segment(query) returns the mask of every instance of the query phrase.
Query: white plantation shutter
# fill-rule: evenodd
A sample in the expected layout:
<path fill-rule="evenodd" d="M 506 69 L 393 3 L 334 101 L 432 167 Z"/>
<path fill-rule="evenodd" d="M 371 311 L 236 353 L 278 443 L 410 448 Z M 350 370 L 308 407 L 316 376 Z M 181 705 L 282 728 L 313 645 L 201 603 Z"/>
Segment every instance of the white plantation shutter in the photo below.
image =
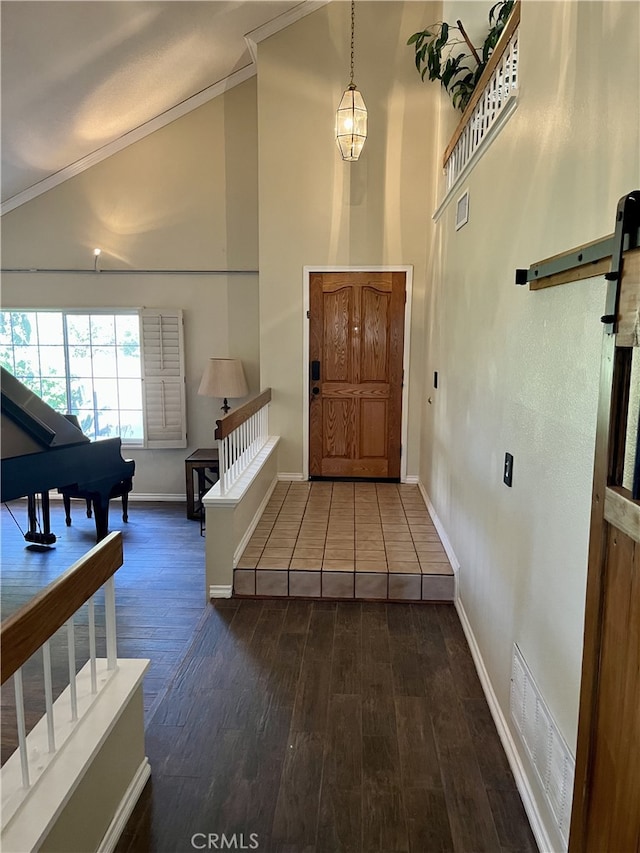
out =
<path fill-rule="evenodd" d="M 182 310 L 169 309 L 141 309 L 141 332 L 143 359 L 143 385 L 145 446 L 149 448 L 175 448 L 187 446 L 186 432 L 185 384 Z"/>

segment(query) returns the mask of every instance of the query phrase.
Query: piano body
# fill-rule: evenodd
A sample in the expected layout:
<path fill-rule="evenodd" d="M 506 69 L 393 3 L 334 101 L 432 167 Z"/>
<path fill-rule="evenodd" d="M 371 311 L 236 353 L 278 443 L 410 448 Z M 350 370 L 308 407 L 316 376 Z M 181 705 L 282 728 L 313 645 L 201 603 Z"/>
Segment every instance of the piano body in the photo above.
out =
<path fill-rule="evenodd" d="M 1 430 L 2 434 L 0 500 L 4 502 L 27 496 L 29 500 L 29 530 L 25 537 L 26 541 L 52 545 L 56 538 L 50 529 L 48 490 L 56 488 L 65 495 L 89 499 L 93 506 L 98 542 L 108 534 L 109 497 L 130 492 L 136 463 L 122 458 L 120 437 L 93 442 L 75 425 L 53 409 L 2 367 L 1 372 Z M 35 508 L 35 493 L 42 493 L 43 530 L 38 532 Z"/>

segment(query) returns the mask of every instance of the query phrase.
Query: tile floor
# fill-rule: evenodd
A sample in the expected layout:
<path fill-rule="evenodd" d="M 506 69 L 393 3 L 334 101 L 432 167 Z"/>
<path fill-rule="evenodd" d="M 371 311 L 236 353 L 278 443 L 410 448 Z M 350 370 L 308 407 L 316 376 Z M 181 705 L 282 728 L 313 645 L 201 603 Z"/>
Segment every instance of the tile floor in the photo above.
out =
<path fill-rule="evenodd" d="M 260 520 L 234 571 L 234 594 L 242 596 L 270 596 L 372 600 L 451 601 L 454 597 L 454 574 L 417 485 L 323 481 L 307 483 L 278 483 Z"/>

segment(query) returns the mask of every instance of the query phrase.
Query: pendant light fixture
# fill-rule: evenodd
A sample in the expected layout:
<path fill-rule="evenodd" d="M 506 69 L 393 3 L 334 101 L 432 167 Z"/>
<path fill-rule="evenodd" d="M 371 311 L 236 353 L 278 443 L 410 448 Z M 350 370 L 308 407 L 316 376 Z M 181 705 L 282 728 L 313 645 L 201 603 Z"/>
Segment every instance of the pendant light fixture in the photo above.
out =
<path fill-rule="evenodd" d="M 336 138 L 343 160 L 348 161 L 357 161 L 359 157 L 367 137 L 367 111 L 361 94 L 354 83 L 354 36 L 355 14 L 355 0 L 351 0 L 351 37 L 350 70 L 350 83 L 343 95 L 336 113 Z"/>

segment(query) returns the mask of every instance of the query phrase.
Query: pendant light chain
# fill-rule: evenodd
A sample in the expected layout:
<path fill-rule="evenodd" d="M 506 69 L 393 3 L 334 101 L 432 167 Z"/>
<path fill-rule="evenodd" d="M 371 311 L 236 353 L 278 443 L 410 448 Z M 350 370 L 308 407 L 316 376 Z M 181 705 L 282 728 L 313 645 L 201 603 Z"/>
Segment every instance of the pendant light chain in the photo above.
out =
<path fill-rule="evenodd" d="M 350 57 L 350 85 L 353 85 L 354 77 L 354 41 L 355 19 L 355 0 L 351 0 L 351 34 Z"/>

